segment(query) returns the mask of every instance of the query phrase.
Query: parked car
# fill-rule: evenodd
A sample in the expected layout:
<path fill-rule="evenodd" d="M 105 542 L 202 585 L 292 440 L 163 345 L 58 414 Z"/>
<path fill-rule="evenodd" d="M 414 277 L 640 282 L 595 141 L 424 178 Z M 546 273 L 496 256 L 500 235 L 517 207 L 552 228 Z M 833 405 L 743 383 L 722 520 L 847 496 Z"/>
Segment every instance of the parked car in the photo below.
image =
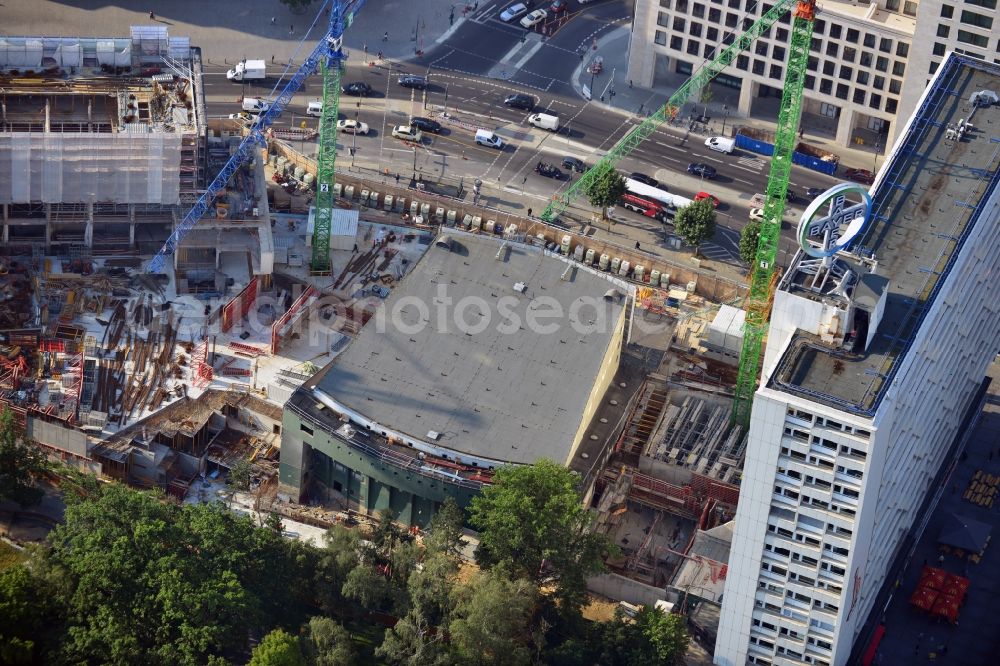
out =
<path fill-rule="evenodd" d="M 764 212 L 762 208 L 751 208 L 749 215 L 750 220 L 754 220 L 755 221 L 764 219 Z"/>
<path fill-rule="evenodd" d="M 875 179 L 875 175 L 873 172 L 866 169 L 861 169 L 854 168 L 848 169 L 843 173 L 846 179 L 866 185 L 872 185 Z"/>
<path fill-rule="evenodd" d="M 814 199 L 820 196 L 826 190 L 823 188 L 811 187 L 806 189 L 806 197 L 809 199 Z"/>
<path fill-rule="evenodd" d="M 534 170 L 537 173 L 548 178 L 561 179 L 563 178 L 563 173 L 559 168 L 551 164 L 543 162 L 538 162 Z"/>
<path fill-rule="evenodd" d="M 342 88 L 342 92 L 347 95 L 364 96 L 368 96 L 372 94 L 373 90 L 369 84 L 362 82 L 354 82 L 346 84 Z"/>
<path fill-rule="evenodd" d="M 659 187 L 659 182 L 655 179 L 644 174 L 638 172 L 634 172 L 630 174 L 629 178 L 638 182 L 648 185 L 652 187 Z"/>
<path fill-rule="evenodd" d="M 532 111 L 535 105 L 535 98 L 529 95 L 523 94 L 514 94 L 507 96 L 504 100 L 504 105 L 521 110 Z"/>
<path fill-rule="evenodd" d="M 500 13 L 500 19 L 505 22 L 510 22 L 528 12 L 528 7 L 523 3 L 519 3 L 512 5 Z"/>
<path fill-rule="evenodd" d="M 703 191 L 699 191 L 693 198 L 694 201 L 710 200 L 714 208 L 716 208 L 719 206 L 720 202 L 718 198 L 708 193 Z"/>
<path fill-rule="evenodd" d="M 580 159 L 571 156 L 567 156 L 562 159 L 562 167 L 575 172 L 582 173 L 587 170 L 587 165 Z"/>
<path fill-rule="evenodd" d="M 337 127 L 338 131 L 351 134 L 367 135 L 369 131 L 369 127 L 366 123 L 353 119 L 337 120 Z"/>
<path fill-rule="evenodd" d="M 549 11 L 555 14 L 564 12 L 568 10 L 568 4 L 567 0 L 554 0 L 549 7 Z"/>
<path fill-rule="evenodd" d="M 439 122 L 423 117 L 415 117 L 410 120 L 410 125 L 423 131 L 438 134 L 442 131 L 442 126 Z"/>
<path fill-rule="evenodd" d="M 398 77 L 398 84 L 403 87 L 412 88 L 420 90 L 425 90 L 428 84 L 426 78 L 422 76 L 412 75 L 406 75 Z"/>
<path fill-rule="evenodd" d="M 707 179 L 713 179 L 716 177 L 717 173 L 715 168 L 704 163 L 690 163 L 687 168 L 687 172 L 691 174 L 700 176 Z"/>
<path fill-rule="evenodd" d="M 391 133 L 393 137 L 408 141 L 419 142 L 422 140 L 422 135 L 420 130 L 411 125 L 401 125 L 397 126 L 394 126 Z"/>
<path fill-rule="evenodd" d="M 252 115 L 247 112 L 240 112 L 238 113 L 229 114 L 228 119 L 230 120 L 234 120 L 246 123 L 252 123 L 255 119 Z"/>
<path fill-rule="evenodd" d="M 520 24 L 522 27 L 530 29 L 547 18 L 548 15 L 545 9 L 538 9 L 533 11 L 521 19 Z"/>

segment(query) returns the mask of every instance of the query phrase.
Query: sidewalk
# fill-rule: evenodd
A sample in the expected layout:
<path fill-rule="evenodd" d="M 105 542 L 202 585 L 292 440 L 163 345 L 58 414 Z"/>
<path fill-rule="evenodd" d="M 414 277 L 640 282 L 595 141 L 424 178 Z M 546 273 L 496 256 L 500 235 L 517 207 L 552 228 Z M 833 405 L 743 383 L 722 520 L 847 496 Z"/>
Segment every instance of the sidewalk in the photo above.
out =
<path fill-rule="evenodd" d="M 587 99 L 586 91 L 591 90 L 591 103 L 622 114 L 639 117 L 647 115 L 664 105 L 671 94 L 686 81 L 686 77 L 674 73 L 666 77 L 668 82 L 666 87 L 651 89 L 631 85 L 627 77 L 630 27 L 618 27 L 597 41 L 598 50 L 588 52 L 571 77 L 572 86 L 580 96 Z M 768 131 L 774 131 L 774 123 L 757 117 L 746 117 L 737 115 L 739 92 L 726 86 L 711 84 L 711 101 L 706 104 L 690 102 L 681 110 L 684 118 L 690 113 L 707 116 L 712 119 L 708 124 L 709 134 L 723 134 L 731 137 L 736 126 L 747 126 Z M 810 118 L 802 123 L 802 141 L 815 147 L 839 156 L 841 168 L 855 167 L 869 169 L 884 162 L 884 146 L 877 155 L 874 151 L 839 146 L 825 133 L 810 132 L 810 127 L 827 130 L 826 126 L 820 127 L 822 120 Z M 596 57 L 602 58 L 602 71 L 593 75 L 589 68 Z M 774 105 L 774 121 L 777 116 L 777 104 Z"/>

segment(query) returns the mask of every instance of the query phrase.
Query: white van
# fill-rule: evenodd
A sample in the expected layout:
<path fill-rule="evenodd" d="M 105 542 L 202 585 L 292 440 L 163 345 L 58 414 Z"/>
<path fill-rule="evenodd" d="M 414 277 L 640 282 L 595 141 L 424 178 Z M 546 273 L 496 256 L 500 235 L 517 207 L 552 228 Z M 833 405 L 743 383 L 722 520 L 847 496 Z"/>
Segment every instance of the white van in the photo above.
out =
<path fill-rule="evenodd" d="M 308 103 L 306 115 L 314 117 L 321 117 L 323 104 L 321 100 L 316 100 Z"/>
<path fill-rule="evenodd" d="M 537 113 L 528 117 L 528 122 L 533 126 L 551 131 L 557 131 L 559 127 L 559 119 L 556 115 L 545 113 Z"/>
<path fill-rule="evenodd" d="M 731 154 L 735 148 L 735 139 L 719 136 L 707 138 L 704 143 L 709 149 L 727 154 Z"/>
<path fill-rule="evenodd" d="M 475 138 L 475 142 L 480 145 L 486 146 L 498 149 L 502 149 L 504 145 L 502 139 L 489 130 L 477 130 Z"/>
<path fill-rule="evenodd" d="M 242 107 L 244 111 L 255 114 L 265 112 L 269 107 L 268 103 L 261 98 L 247 97 L 242 100 Z"/>

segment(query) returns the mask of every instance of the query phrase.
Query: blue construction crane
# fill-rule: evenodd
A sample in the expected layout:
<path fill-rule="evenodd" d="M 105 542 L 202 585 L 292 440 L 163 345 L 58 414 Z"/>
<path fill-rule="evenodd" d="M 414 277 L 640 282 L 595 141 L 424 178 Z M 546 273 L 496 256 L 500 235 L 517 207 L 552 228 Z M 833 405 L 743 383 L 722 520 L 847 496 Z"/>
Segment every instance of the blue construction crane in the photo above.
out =
<path fill-rule="evenodd" d="M 329 19 L 327 31 L 267 109 L 259 115 L 236 150 L 210 185 L 177 226 L 147 267 L 147 272 L 159 272 L 190 230 L 195 227 L 209 209 L 218 193 L 223 190 L 237 170 L 250 159 L 254 151 L 266 146 L 264 132 L 281 114 L 307 78 L 321 68 L 327 81 L 327 72 L 334 72 L 337 82 L 345 59 L 342 49 L 343 31 L 352 24 L 354 17 L 364 4 L 365 0 L 346 2 L 339 0 L 327 0 L 323 7 L 329 7 Z M 321 154 L 323 145 L 335 142 L 338 88 L 328 91 L 329 86 L 324 86 L 324 97 L 332 96 L 334 104 L 324 105 L 320 122 Z M 330 165 L 328 178 L 332 178 L 332 164 L 335 154 L 335 143 L 331 154 L 319 155 Z M 329 234 L 327 230 L 326 244 L 328 249 Z"/>

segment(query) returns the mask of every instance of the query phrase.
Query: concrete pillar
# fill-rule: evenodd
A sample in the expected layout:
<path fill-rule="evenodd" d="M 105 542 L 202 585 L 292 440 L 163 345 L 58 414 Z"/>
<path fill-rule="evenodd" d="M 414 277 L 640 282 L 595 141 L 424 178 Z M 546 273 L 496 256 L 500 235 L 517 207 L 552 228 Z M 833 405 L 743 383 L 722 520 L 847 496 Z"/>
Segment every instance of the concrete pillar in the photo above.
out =
<path fill-rule="evenodd" d="M 135 244 L 135 230 L 136 226 L 133 220 L 129 225 L 129 249 L 136 249 Z"/>
<path fill-rule="evenodd" d="M 9 243 L 9 225 L 5 224 L 3 226 L 2 241 L 5 246 Z"/>
<path fill-rule="evenodd" d="M 50 251 L 51 247 L 51 204 L 45 204 L 46 215 L 45 230 L 45 244 L 46 252 Z"/>
<path fill-rule="evenodd" d="M 741 86 L 737 111 L 739 116 L 748 117 L 750 113 L 752 102 L 757 84 L 747 76 L 743 78 L 743 83 Z"/>
<path fill-rule="evenodd" d="M 89 248 L 93 248 L 93 202 L 89 202 L 85 204 L 86 223 L 84 239 L 84 244 Z"/>
<path fill-rule="evenodd" d="M 838 146 L 851 147 L 851 130 L 854 124 L 855 112 L 847 108 L 841 107 L 838 123 L 835 141 Z"/>

